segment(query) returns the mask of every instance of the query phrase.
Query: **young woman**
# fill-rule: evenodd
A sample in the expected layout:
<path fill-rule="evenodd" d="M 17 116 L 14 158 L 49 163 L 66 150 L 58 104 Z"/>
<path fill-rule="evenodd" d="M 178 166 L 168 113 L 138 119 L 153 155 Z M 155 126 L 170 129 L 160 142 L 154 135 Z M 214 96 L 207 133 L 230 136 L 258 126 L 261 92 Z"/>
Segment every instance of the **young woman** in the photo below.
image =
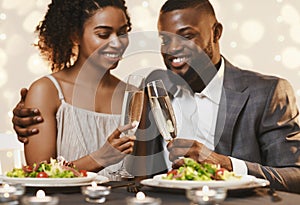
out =
<path fill-rule="evenodd" d="M 127 8 L 124 1 L 120 0 L 52 0 L 43 21 L 35 28 L 39 38 L 37 45 L 41 54 L 49 63 L 53 72 L 52 74 L 41 78 L 32 83 L 26 97 L 25 107 L 36 107 L 41 111 L 44 121 L 38 125 L 39 133 L 31 137 L 25 145 L 25 153 L 27 164 L 31 164 L 59 156 L 63 156 L 67 161 L 71 161 L 77 168 L 92 171 L 101 171 L 100 173 L 108 176 L 112 165 L 121 161 L 125 155 L 132 152 L 135 138 L 134 136 L 119 137 L 123 129 L 131 129 L 134 125 L 128 125 L 119 129 L 121 108 L 125 84 L 111 74 L 111 70 L 116 68 L 128 44 L 128 38 L 127 34 L 131 28 L 130 18 L 127 13 Z"/>

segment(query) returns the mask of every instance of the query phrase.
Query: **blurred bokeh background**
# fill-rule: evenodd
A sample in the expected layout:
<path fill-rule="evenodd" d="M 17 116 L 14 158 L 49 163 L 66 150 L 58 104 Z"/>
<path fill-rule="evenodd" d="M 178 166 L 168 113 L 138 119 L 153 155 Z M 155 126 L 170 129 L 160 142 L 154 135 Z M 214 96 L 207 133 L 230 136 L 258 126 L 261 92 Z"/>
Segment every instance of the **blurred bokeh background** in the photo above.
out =
<path fill-rule="evenodd" d="M 221 42 L 221 50 L 223 55 L 234 64 L 246 69 L 254 70 L 263 73 L 275 75 L 288 79 L 291 83 L 297 96 L 298 105 L 300 108 L 300 0 L 295 0 L 212 0 L 218 19 L 224 25 L 224 30 Z M 36 41 L 36 37 L 33 32 L 35 27 L 42 18 L 50 0 L 0 0 L 0 106 L 0 132 L 5 133 L 9 133 L 13 132 L 11 120 L 12 114 L 12 109 L 19 100 L 19 92 L 20 88 L 29 86 L 32 81 L 50 72 L 39 56 L 37 49 L 32 45 Z M 127 0 L 130 15 L 132 19 L 133 27 L 133 32 L 148 31 L 151 33 L 156 31 L 156 25 L 159 9 L 166 0 Z M 134 68 L 136 69 L 155 66 L 160 67 L 164 66 L 158 53 L 150 53 L 152 54 L 138 56 L 139 62 L 136 61 L 137 57 L 129 58 L 127 62 L 123 64 L 124 69 L 116 69 L 115 74 L 119 76 L 125 75 L 128 70 Z M 141 41 L 141 44 L 146 43 Z"/>

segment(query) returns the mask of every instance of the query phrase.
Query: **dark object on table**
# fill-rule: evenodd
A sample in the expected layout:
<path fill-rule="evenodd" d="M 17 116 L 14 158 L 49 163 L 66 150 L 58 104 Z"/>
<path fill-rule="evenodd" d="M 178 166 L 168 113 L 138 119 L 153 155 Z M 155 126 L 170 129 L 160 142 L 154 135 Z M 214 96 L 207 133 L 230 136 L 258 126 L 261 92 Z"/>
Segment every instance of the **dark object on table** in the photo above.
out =
<path fill-rule="evenodd" d="M 268 191 L 268 193 L 271 197 L 271 200 L 274 202 L 278 202 L 282 200 L 281 198 L 277 193 L 274 188 L 270 188 Z"/>

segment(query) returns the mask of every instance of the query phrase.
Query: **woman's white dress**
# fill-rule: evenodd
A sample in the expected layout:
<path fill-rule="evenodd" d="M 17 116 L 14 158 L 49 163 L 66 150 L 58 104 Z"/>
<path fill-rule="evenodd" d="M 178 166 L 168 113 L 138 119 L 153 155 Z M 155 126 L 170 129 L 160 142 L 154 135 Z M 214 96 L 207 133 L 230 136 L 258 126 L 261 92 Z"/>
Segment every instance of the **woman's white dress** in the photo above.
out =
<path fill-rule="evenodd" d="M 93 152 L 97 150 L 104 145 L 108 136 L 119 126 L 121 116 L 112 114 L 99 113 L 77 107 L 65 102 L 63 94 L 60 86 L 56 79 L 51 75 L 47 75 L 48 78 L 53 82 L 56 87 L 58 91 L 59 99 L 61 100 L 61 104 L 56 114 L 57 126 L 57 156 L 62 156 L 68 161 L 72 161 L 80 158 Z M 118 170 L 121 165 L 121 161 L 120 163 L 107 167 L 98 173 L 104 176 L 110 177 L 110 173 Z"/>

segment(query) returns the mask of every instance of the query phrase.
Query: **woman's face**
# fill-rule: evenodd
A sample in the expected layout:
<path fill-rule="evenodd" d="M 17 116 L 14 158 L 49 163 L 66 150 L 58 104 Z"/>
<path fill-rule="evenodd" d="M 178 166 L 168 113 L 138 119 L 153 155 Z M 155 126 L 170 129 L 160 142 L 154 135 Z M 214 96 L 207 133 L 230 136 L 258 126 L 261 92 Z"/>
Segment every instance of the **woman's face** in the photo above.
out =
<path fill-rule="evenodd" d="M 92 54 L 92 60 L 96 65 L 101 67 L 105 69 L 112 69 L 116 67 L 129 43 L 127 34 L 128 30 L 127 20 L 125 14 L 121 9 L 114 7 L 109 6 L 104 8 L 99 9 L 96 13 L 85 22 L 83 26 L 83 32 L 81 37 L 79 41 L 79 55 L 78 60 L 87 60 Z"/>

